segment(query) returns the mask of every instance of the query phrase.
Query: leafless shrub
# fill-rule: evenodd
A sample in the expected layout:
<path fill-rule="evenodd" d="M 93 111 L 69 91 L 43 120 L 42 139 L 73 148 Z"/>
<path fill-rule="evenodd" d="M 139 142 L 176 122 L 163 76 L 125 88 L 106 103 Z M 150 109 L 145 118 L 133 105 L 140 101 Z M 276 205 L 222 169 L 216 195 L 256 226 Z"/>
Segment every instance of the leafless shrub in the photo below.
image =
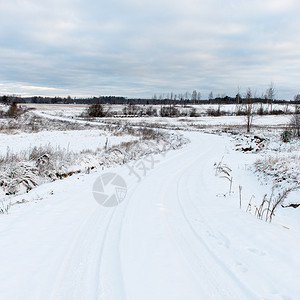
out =
<path fill-rule="evenodd" d="M 229 192 L 227 193 L 231 194 L 232 190 L 233 177 L 231 176 L 230 172 L 232 171 L 227 165 L 222 162 L 223 158 L 222 159 L 218 164 L 216 163 L 214 164 L 215 168 L 215 176 L 219 176 L 221 178 L 227 179 L 229 182 Z"/>
<path fill-rule="evenodd" d="M 247 213 L 248 211 L 251 212 L 252 210 L 252 201 L 255 197 L 256 196 L 252 195 L 248 203 L 246 211 Z"/>
<path fill-rule="evenodd" d="M 284 189 L 280 194 L 279 192 L 277 196 L 273 201 L 272 206 L 269 214 L 266 215 L 266 221 L 267 221 L 269 217 L 269 222 L 271 222 L 273 217 L 274 215 L 275 217 L 275 212 L 278 206 L 283 203 L 283 202 L 287 197 L 290 192 L 299 188 L 300 187 L 293 187 L 295 188 L 290 188 Z"/>
<path fill-rule="evenodd" d="M 128 152 L 132 146 L 137 144 L 140 142 L 136 140 L 134 141 L 122 142 L 120 145 L 112 147 L 114 148 L 112 149 L 119 149 L 117 150 L 122 152 L 121 153 L 125 152 L 123 151 Z M 119 150 L 121 149 L 124 149 L 124 151 Z"/>
<path fill-rule="evenodd" d="M 148 106 L 146 109 L 145 114 L 148 116 L 156 116 L 158 115 L 157 110 L 158 109 L 151 107 L 153 106 Z"/>
<path fill-rule="evenodd" d="M 260 106 L 257 110 L 257 114 L 261 116 L 263 115 L 267 115 L 268 114 L 268 110 L 264 108 L 262 102 Z"/>
<path fill-rule="evenodd" d="M 8 212 L 11 206 L 11 201 L 7 200 L 0 200 L 0 214 L 8 214 Z"/>
<path fill-rule="evenodd" d="M 286 143 L 290 142 L 292 137 L 292 133 L 289 129 L 285 129 L 285 131 L 284 129 L 280 136 L 282 142 Z"/>
<path fill-rule="evenodd" d="M 197 110 L 196 112 L 196 108 L 192 107 L 189 111 L 189 116 L 192 117 L 197 117 L 198 115 Z"/>
<path fill-rule="evenodd" d="M 217 109 L 210 108 L 206 110 L 208 111 L 206 111 L 209 116 L 218 117 L 218 116 L 222 116 L 227 114 L 226 111 L 221 110 L 221 104 L 220 106 L 219 104 Z"/>
<path fill-rule="evenodd" d="M 114 132 L 111 134 L 114 136 L 124 136 L 126 133 L 118 131 Z"/>
<path fill-rule="evenodd" d="M 268 113 L 271 115 L 281 115 L 286 113 L 282 110 L 280 109 L 273 109 Z"/>
<path fill-rule="evenodd" d="M 245 116 L 247 113 L 244 105 L 240 104 L 238 106 L 237 104 L 236 112 L 236 116 Z"/>
<path fill-rule="evenodd" d="M 291 117 L 290 123 L 290 127 L 294 137 L 300 137 L 300 114 L 296 113 Z"/>
<path fill-rule="evenodd" d="M 107 116 L 107 112 L 105 112 L 103 106 L 99 103 L 95 104 L 93 104 L 88 107 L 87 110 L 86 114 L 87 116 L 92 118 L 96 118 L 100 117 L 101 118 Z"/>
<path fill-rule="evenodd" d="M 126 116 L 140 116 L 144 113 L 143 112 L 142 108 L 136 105 L 130 104 L 125 106 L 124 106 L 123 110 L 123 114 Z"/>
<path fill-rule="evenodd" d="M 92 154 L 90 155 L 96 154 L 94 153 L 100 151 L 100 148 L 97 149 L 99 150 L 94 151 L 90 149 L 85 149 L 80 151 L 80 154 L 85 155 L 87 155 Z"/>
<path fill-rule="evenodd" d="M 178 117 L 180 115 L 180 111 L 173 105 L 168 105 L 170 106 L 165 106 L 161 107 L 160 114 L 161 117 Z"/>
<path fill-rule="evenodd" d="M 300 188 L 300 186 L 296 186 L 288 188 L 286 188 L 281 192 L 280 192 L 274 197 L 275 186 L 274 186 L 271 193 L 269 197 L 267 196 L 269 195 L 265 194 L 261 203 L 255 210 L 255 214 L 259 219 L 271 222 L 273 217 L 275 216 L 275 212 L 279 205 L 282 205 L 284 201 L 287 197 L 289 193 L 296 190 Z"/>
<path fill-rule="evenodd" d="M 18 117 L 24 112 L 22 108 L 20 107 L 18 107 L 17 103 L 13 102 L 10 106 L 6 114 L 9 118 L 16 118 Z"/>

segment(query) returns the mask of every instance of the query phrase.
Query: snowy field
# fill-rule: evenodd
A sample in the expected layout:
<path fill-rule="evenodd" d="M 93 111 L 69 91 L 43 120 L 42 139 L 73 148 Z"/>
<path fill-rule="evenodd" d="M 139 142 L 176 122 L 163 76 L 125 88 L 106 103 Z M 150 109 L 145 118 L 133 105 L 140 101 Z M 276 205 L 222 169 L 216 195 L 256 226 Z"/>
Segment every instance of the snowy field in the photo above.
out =
<path fill-rule="evenodd" d="M 124 123 L 128 123 L 136 125 L 144 125 L 142 124 L 151 125 L 160 125 L 165 126 L 169 128 L 187 130 L 203 129 L 207 128 L 211 129 L 219 127 L 245 127 L 246 121 L 246 116 L 228 116 L 212 117 L 206 116 L 204 117 L 195 117 L 163 118 L 159 117 L 153 118 L 146 117 L 136 118 L 117 118 L 117 122 L 115 118 L 105 118 L 100 122 L 113 123 L 118 122 L 122 124 Z M 282 115 L 280 116 L 254 116 L 253 121 L 253 127 L 270 128 L 282 128 L 286 127 L 290 120 L 290 115 Z"/>
<path fill-rule="evenodd" d="M 73 117 L 81 115 L 86 109 L 88 105 L 76 104 L 39 104 L 30 103 L 21 105 L 27 108 L 33 108 L 39 111 L 47 113 L 52 115 L 61 116 Z M 176 107 L 185 111 L 195 107 L 197 113 L 202 114 L 206 114 L 208 110 L 212 109 L 216 110 L 220 106 L 216 104 L 203 104 L 201 105 L 191 105 L 184 107 L 179 105 Z M 294 112 L 294 106 L 285 104 L 273 104 L 272 107 L 273 110 L 281 110 L 285 112 Z M 228 113 L 236 113 L 238 106 L 234 104 L 230 104 L 228 105 L 221 105 L 220 109 Z M 121 113 L 124 108 L 124 105 L 110 105 L 104 104 L 104 109 L 113 111 Z M 257 109 L 262 107 L 265 110 L 270 110 L 270 105 L 264 104 L 255 104 L 253 108 Z M 160 105 L 153 105 L 154 108 L 160 109 Z M 145 107 L 142 105 L 136 105 L 139 107 Z"/>
<path fill-rule="evenodd" d="M 208 109 L 212 109 L 216 110 L 219 105 L 195 105 L 193 106 L 189 106 L 189 108 L 179 107 L 178 108 L 184 111 L 194 107 L 200 115 L 199 117 L 160 118 L 162 117 L 151 118 L 147 117 L 133 118 L 103 118 L 109 122 L 117 122 L 116 119 L 121 123 L 144 124 L 172 124 L 173 126 L 177 126 L 181 128 L 197 127 L 204 128 L 202 127 L 225 126 L 245 126 L 246 122 L 246 116 L 225 116 L 213 117 L 205 115 Z M 87 105 L 59 104 L 55 105 L 37 104 L 22 104 L 29 108 L 35 108 L 38 112 L 53 116 L 65 118 L 78 118 L 87 109 Z M 289 115 L 263 115 L 261 116 L 255 115 L 253 121 L 253 126 L 262 127 L 284 127 L 289 123 L 291 116 Z M 278 110 L 294 112 L 294 108 L 293 105 L 273 105 L 273 110 Z M 123 105 L 114 105 L 112 106 L 104 105 L 104 110 L 109 110 L 121 113 L 124 107 Z M 231 113 L 235 113 L 237 109 L 237 105 L 222 105 L 221 109 L 226 112 Z M 269 109 L 269 105 L 264 105 L 262 106 L 265 110 Z M 261 104 L 255 104 L 256 109 L 260 108 Z M 158 105 L 153 107 L 159 110 L 160 106 Z"/>
<path fill-rule="evenodd" d="M 36 105 L 33 114 L 51 122 L 53 129 L 25 132 L 20 129 L 6 130 L 0 133 L 0 154 L 3 160 L 8 151 L 17 155 L 35 147 L 48 147 L 65 149 L 64 156 L 71 164 L 73 156 L 67 153 L 81 153 L 76 159 L 76 165 L 86 161 L 85 169 L 91 161 L 97 167 L 72 174 L 61 180 L 41 181 L 26 192 L 21 190 L 15 195 L 2 195 L 7 208 L 0 216 L 0 253 L 2 260 L 0 271 L 0 299 L 129 299 L 145 300 L 186 299 L 249 299 L 299 300 L 300 232 L 300 141 L 296 139 L 284 144 L 279 136 L 290 121 L 290 115 L 254 116 L 252 133 L 245 134 L 245 116 L 235 116 L 180 118 L 108 118 L 86 121 L 77 118 L 86 106 Z M 145 140 L 138 135 L 140 128 L 159 128 L 164 135 L 155 138 L 148 134 Z M 65 130 L 59 130 L 55 122 L 66 122 L 86 128 L 67 130 L 66 123 L 58 123 Z M 104 195 L 121 203 L 110 207 L 103 199 Z M 117 188 L 108 181 L 112 173 L 113 180 L 119 179 Z"/>
<path fill-rule="evenodd" d="M 78 116 L 83 113 L 86 109 L 88 105 L 72 104 L 50 104 L 52 105 L 46 104 L 35 104 L 32 103 L 28 104 L 23 104 L 21 105 L 27 108 L 33 108 L 39 111 L 47 113 L 52 115 L 61 116 L 67 117 Z"/>
<path fill-rule="evenodd" d="M 45 147 L 50 144 L 54 148 L 60 148 L 65 150 L 78 152 L 90 150 L 95 151 L 98 149 L 103 149 L 106 143 L 108 147 L 118 145 L 122 142 L 127 142 L 139 139 L 138 138 L 130 135 L 115 136 L 100 130 L 81 130 L 79 131 L 73 130 L 71 131 L 43 131 L 35 133 L 23 133 L 10 135 L 8 134 L 0 134 L 0 138 L 1 142 L 0 147 L 0 155 L 6 155 L 7 151 L 15 153 L 27 150 L 27 149 L 35 147 Z"/>

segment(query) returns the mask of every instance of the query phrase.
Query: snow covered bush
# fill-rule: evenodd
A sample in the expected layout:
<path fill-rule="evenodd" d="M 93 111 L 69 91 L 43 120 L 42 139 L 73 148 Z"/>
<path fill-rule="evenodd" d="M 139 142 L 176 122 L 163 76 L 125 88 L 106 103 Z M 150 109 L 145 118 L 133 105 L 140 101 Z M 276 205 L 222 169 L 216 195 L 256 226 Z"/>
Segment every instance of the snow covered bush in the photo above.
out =
<path fill-rule="evenodd" d="M 68 163 L 67 156 L 68 156 L 65 150 L 53 149 L 49 145 L 46 147 L 35 147 L 26 151 L 16 154 L 7 153 L 6 157 L 0 157 L 0 189 L 7 195 L 27 192 L 36 186 L 46 181 L 52 180 L 56 177 L 56 170 L 61 169 L 64 164 Z"/>
<path fill-rule="evenodd" d="M 264 181 L 270 181 L 274 184 L 281 185 L 296 186 L 300 181 L 300 155 L 280 155 L 274 156 L 269 155 L 262 158 L 257 159 L 254 164 L 255 172 L 262 176 Z"/>
<path fill-rule="evenodd" d="M 87 123 L 88 124 L 79 123 L 68 121 L 59 120 L 43 118 L 35 114 L 31 111 L 28 111 L 18 116 L 18 118 L 9 117 L 0 119 L 0 132 L 2 131 L 6 133 L 17 131 L 28 132 L 50 131 L 53 130 L 84 130 L 92 128 L 99 128 L 99 124 L 92 125 Z"/>
<path fill-rule="evenodd" d="M 140 140 L 137 140 L 120 144 L 111 148 L 105 147 L 102 149 L 98 148 L 96 151 L 88 150 L 77 153 L 59 148 L 54 148 L 50 145 L 41 147 L 35 147 L 17 154 L 7 152 L 6 156 L 0 157 L 0 194 L 8 196 L 27 192 L 36 186 L 46 182 L 64 178 L 80 172 L 88 172 L 92 169 L 107 167 L 118 164 L 123 164 L 131 160 L 140 158 L 146 155 L 162 152 L 178 148 L 189 141 L 181 135 L 161 132 L 156 130 L 144 128 L 133 129 L 136 135 L 140 135 Z M 129 131 L 128 127 L 125 131 Z"/>

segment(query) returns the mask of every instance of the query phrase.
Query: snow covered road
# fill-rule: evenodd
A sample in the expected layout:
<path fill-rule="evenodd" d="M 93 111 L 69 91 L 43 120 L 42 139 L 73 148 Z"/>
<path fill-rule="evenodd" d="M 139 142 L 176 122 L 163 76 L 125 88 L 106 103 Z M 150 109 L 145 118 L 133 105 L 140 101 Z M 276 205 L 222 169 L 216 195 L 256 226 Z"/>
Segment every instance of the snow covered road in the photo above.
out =
<path fill-rule="evenodd" d="M 295 299 L 300 295 L 299 279 L 300 261 L 300 236 L 299 232 L 263 222 L 239 209 L 238 205 L 225 198 L 216 196 L 224 186 L 214 175 L 213 163 L 221 158 L 229 147 L 229 140 L 223 137 L 196 133 L 187 133 L 192 142 L 182 149 L 170 152 L 166 156 L 156 155 L 154 160 L 158 161 L 140 180 L 125 166 L 102 171 L 96 174 L 73 176 L 64 180 L 40 186 L 24 197 L 36 197 L 36 203 L 23 204 L 12 209 L 9 215 L 0 215 L 0 299 L 126 299 L 130 300 L 217 299 Z M 99 175 L 109 171 L 122 176 L 127 184 L 127 196 L 120 205 L 110 208 L 101 206 L 94 200 L 92 192 L 94 182 Z"/>

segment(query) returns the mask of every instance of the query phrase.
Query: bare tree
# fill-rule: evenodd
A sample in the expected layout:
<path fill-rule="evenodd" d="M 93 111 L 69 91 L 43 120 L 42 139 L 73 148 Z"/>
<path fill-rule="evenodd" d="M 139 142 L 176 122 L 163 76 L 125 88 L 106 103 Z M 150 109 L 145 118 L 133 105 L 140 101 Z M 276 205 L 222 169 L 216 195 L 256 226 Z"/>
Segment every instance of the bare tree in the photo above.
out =
<path fill-rule="evenodd" d="M 210 101 L 213 100 L 213 92 L 212 91 L 210 92 L 208 97 Z"/>
<path fill-rule="evenodd" d="M 245 98 L 246 106 L 246 111 L 247 129 L 247 133 L 250 133 L 252 125 L 253 119 L 254 110 L 254 106 L 252 100 L 252 93 L 250 88 L 248 88 L 246 94 Z"/>
<path fill-rule="evenodd" d="M 200 104 L 201 96 L 201 92 L 198 92 L 197 96 L 197 100 L 199 101 Z"/>
<path fill-rule="evenodd" d="M 8 102 L 8 97 L 5 95 L 3 95 L 1 101 L 2 99 L 2 103 L 6 105 L 7 105 L 9 101 Z"/>
<path fill-rule="evenodd" d="M 192 95 L 192 99 L 194 105 L 197 99 L 197 91 L 195 90 L 193 90 Z"/>
<path fill-rule="evenodd" d="M 173 96 L 173 92 L 171 92 L 170 96 L 169 105 L 170 114 L 171 116 L 172 108 Z"/>
<path fill-rule="evenodd" d="M 245 113 L 244 112 L 242 109 L 241 99 L 242 99 L 240 92 L 240 88 L 238 85 L 237 92 L 237 93 L 235 97 L 236 103 L 236 113 L 237 115 L 241 115 Z"/>
<path fill-rule="evenodd" d="M 296 102 L 300 102 L 300 94 L 298 94 L 294 96 L 294 101 Z"/>
<path fill-rule="evenodd" d="M 275 87 L 273 82 L 271 82 L 269 87 L 266 91 L 266 96 L 269 103 L 270 101 L 271 107 L 271 112 L 272 110 L 272 106 L 274 99 L 275 101 L 276 92 Z"/>
<path fill-rule="evenodd" d="M 241 99 L 240 92 L 240 88 L 238 85 L 237 90 L 236 99 L 236 103 L 239 104 Z"/>
<path fill-rule="evenodd" d="M 190 93 L 187 91 L 185 94 L 185 100 L 189 100 L 190 98 Z"/>

